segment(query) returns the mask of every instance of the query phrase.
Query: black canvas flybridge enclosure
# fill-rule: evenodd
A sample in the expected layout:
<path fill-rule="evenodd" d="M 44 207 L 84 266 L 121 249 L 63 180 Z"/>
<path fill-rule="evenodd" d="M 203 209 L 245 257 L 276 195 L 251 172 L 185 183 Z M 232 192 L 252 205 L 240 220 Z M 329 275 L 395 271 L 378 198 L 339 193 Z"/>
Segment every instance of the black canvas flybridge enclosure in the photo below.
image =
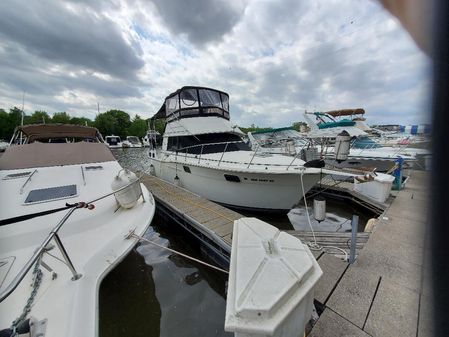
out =
<path fill-rule="evenodd" d="M 167 122 L 177 119 L 192 117 L 202 117 L 215 116 L 224 118 L 229 120 L 229 96 L 227 93 L 214 89 L 203 87 L 189 86 L 185 86 L 167 96 L 164 103 L 153 118 L 159 119 L 161 118 L 166 119 Z"/>

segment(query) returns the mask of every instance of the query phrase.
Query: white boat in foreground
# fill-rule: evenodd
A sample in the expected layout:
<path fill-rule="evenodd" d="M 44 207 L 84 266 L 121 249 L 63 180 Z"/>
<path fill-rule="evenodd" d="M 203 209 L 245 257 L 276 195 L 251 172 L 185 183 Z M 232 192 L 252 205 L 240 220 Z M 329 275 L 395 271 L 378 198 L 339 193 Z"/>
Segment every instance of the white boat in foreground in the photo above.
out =
<path fill-rule="evenodd" d="M 155 206 L 152 196 L 142 184 L 121 167 L 94 128 L 65 125 L 33 125 L 18 127 L 12 143 L 16 144 L 7 149 L 0 159 L 0 328 L 5 335 L 16 327 L 35 332 L 33 336 L 57 337 L 62 336 L 98 336 L 98 293 L 101 281 L 109 271 L 123 259 L 136 242 L 125 237 L 132 230 L 140 236 L 145 232 L 153 218 Z M 122 206 L 117 203 L 111 185 L 117 194 Z"/>
<path fill-rule="evenodd" d="M 307 163 L 300 159 L 279 155 L 264 154 L 253 151 L 242 139 L 243 133 L 229 122 L 229 95 L 214 89 L 190 86 L 181 88 L 167 97 L 164 104 L 154 118 L 163 118 L 167 121 L 161 150 L 150 148 L 150 161 L 154 175 L 181 186 L 208 199 L 229 206 L 255 210 L 288 212 L 319 181 L 321 173 L 333 173 L 312 166 L 312 163 Z"/>

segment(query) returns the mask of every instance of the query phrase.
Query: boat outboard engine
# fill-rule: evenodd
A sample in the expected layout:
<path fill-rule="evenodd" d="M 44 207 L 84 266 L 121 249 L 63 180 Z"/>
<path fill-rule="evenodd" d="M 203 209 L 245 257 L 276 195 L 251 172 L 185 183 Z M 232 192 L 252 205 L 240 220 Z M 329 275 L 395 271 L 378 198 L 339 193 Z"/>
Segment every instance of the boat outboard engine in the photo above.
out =
<path fill-rule="evenodd" d="M 351 138 L 349 134 L 346 130 L 344 130 L 339 134 L 338 134 L 336 138 L 334 151 L 335 155 L 335 158 L 338 163 L 340 163 L 343 161 L 347 160 L 349 154 L 350 148 L 350 142 Z"/>
<path fill-rule="evenodd" d="M 114 194 L 116 200 L 119 205 L 124 208 L 131 208 L 135 206 L 142 193 L 139 180 L 134 173 L 127 169 L 121 169 L 115 177 L 111 184 L 111 187 L 114 192 L 128 185 L 128 187 L 121 190 L 115 193 Z"/>

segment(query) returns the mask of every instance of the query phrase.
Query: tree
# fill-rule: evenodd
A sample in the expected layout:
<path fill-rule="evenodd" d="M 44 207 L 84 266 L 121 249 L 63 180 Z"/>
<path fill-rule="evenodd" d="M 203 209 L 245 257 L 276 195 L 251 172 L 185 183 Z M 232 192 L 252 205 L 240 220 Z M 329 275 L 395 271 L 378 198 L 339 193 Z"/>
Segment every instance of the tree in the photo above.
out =
<path fill-rule="evenodd" d="M 130 126 L 127 131 L 127 134 L 130 135 L 136 136 L 140 138 L 144 137 L 148 129 L 146 121 L 140 118 L 140 116 L 136 115 L 133 119 Z"/>
<path fill-rule="evenodd" d="M 117 127 L 115 118 L 110 114 L 105 113 L 101 113 L 96 116 L 96 117 L 94 121 L 94 125 L 100 132 L 103 136 L 104 137 L 108 135 L 115 135 L 124 136 L 120 134 L 117 128 Z"/>
<path fill-rule="evenodd" d="M 300 130 L 301 132 L 301 127 L 305 128 L 306 132 L 309 131 L 310 131 L 310 129 L 307 124 L 308 123 L 303 122 L 299 121 L 301 122 L 294 122 L 292 125 L 292 126 L 295 130 L 299 132 Z"/>
<path fill-rule="evenodd" d="M 55 114 L 54 112 L 52 119 L 52 123 L 56 123 L 69 124 L 71 119 L 69 115 L 65 112 L 56 112 Z"/>
<path fill-rule="evenodd" d="M 93 121 L 87 118 L 83 117 L 72 117 L 70 120 L 70 124 L 86 126 L 91 126 L 93 125 Z"/>
<path fill-rule="evenodd" d="M 32 115 L 27 118 L 27 123 L 25 124 L 36 124 L 47 123 L 51 123 L 51 119 L 47 112 L 43 111 L 35 111 Z"/>
<path fill-rule="evenodd" d="M 9 115 L 4 109 L 0 109 L 0 140 L 2 139 L 6 141 L 7 139 L 8 141 L 11 136 L 8 132 Z"/>

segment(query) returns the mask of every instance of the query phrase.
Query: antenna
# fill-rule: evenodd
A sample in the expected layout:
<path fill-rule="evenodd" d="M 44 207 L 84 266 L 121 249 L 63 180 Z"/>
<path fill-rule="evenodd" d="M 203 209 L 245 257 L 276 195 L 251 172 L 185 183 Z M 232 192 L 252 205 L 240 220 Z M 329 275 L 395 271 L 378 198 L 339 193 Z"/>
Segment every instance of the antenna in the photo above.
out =
<path fill-rule="evenodd" d="M 98 103 L 97 101 L 97 109 L 98 115 L 100 112 L 99 101 Z"/>
<path fill-rule="evenodd" d="M 23 127 L 24 117 L 24 102 L 25 92 L 23 92 L 22 101 L 21 117 L 21 124 Z"/>

